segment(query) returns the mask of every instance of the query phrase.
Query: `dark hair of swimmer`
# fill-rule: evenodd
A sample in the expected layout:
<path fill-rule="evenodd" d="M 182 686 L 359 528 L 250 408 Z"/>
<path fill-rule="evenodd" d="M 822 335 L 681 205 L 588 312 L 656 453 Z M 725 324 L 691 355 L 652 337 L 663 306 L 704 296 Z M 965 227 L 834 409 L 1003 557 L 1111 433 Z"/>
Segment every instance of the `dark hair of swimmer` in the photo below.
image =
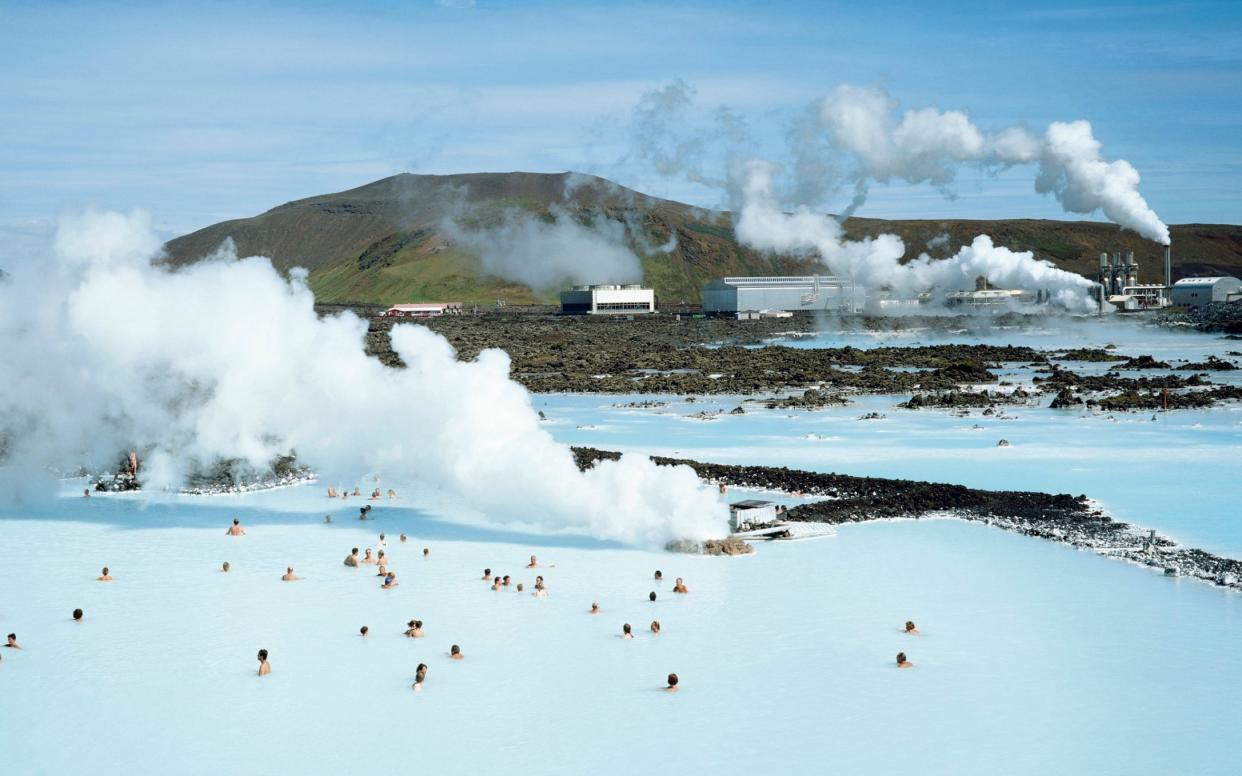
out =
<path fill-rule="evenodd" d="M 898 665 L 900 665 L 908 661 L 904 652 L 899 652 L 896 657 L 896 661 Z"/>
<path fill-rule="evenodd" d="M 662 579 L 662 573 L 660 570 L 656 570 L 654 575 L 655 579 L 660 580 Z"/>
<path fill-rule="evenodd" d="M 668 685 L 671 687 L 676 687 L 679 681 L 678 677 L 676 673 L 670 673 L 667 678 Z"/>
<path fill-rule="evenodd" d="M 631 626 L 628 622 L 623 625 L 623 633 L 626 634 L 630 634 L 631 632 Z"/>
<path fill-rule="evenodd" d="M 73 620 L 81 620 L 83 617 L 83 609 L 78 608 L 73 611 Z"/>
<path fill-rule="evenodd" d="M 489 568 L 485 568 L 483 573 L 487 576 L 491 576 L 491 569 Z"/>
<path fill-rule="evenodd" d="M 905 631 L 911 631 L 916 629 L 915 623 L 912 621 L 907 621 L 905 624 Z"/>
<path fill-rule="evenodd" d="M 14 641 L 16 640 L 16 635 L 15 633 L 11 633 L 7 635 L 7 639 Z"/>
<path fill-rule="evenodd" d="M 107 567 L 103 567 L 102 572 L 102 574 L 106 576 L 107 575 L 109 574 L 109 568 Z"/>
<path fill-rule="evenodd" d="M 236 525 L 238 525 L 240 521 L 236 518 L 233 519 L 233 524 Z"/>
<path fill-rule="evenodd" d="M 460 654 L 461 651 L 458 645 L 455 644 L 451 646 L 450 653 L 451 655 L 455 655 Z"/>
<path fill-rule="evenodd" d="M 653 602 L 657 600 L 657 594 L 653 591 L 649 593 L 649 600 Z"/>
<path fill-rule="evenodd" d="M 261 660 L 266 660 L 268 657 L 268 650 L 264 649 L 260 649 L 258 653 L 258 658 Z"/>
<path fill-rule="evenodd" d="M 360 629 L 360 634 L 364 636 L 368 634 L 369 630 L 368 626 L 363 625 Z"/>
<path fill-rule="evenodd" d="M 351 549 L 351 554 L 356 554 L 359 552 L 359 548 L 355 547 Z"/>

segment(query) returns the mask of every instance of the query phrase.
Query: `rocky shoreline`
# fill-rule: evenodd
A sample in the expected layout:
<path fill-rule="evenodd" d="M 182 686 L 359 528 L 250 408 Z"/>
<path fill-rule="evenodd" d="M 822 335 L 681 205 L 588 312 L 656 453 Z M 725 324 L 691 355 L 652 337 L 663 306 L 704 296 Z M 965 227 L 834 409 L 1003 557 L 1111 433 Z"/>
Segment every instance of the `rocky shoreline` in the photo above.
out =
<path fill-rule="evenodd" d="M 834 524 L 857 523 L 883 519 L 949 517 L 992 525 L 1009 531 L 1064 544 L 1162 571 L 1165 575 L 1190 577 L 1223 587 L 1242 590 L 1242 561 L 1220 557 L 1198 549 L 1182 547 L 1163 534 L 1112 519 L 1084 496 L 1022 491 L 991 491 L 950 484 L 810 472 L 779 467 L 727 465 L 652 456 L 658 465 L 688 465 L 704 480 L 735 486 L 821 497 L 821 500 L 789 508 L 788 520 Z M 620 458 L 620 453 L 576 446 L 573 450 L 579 468 L 588 468 L 600 460 Z"/>

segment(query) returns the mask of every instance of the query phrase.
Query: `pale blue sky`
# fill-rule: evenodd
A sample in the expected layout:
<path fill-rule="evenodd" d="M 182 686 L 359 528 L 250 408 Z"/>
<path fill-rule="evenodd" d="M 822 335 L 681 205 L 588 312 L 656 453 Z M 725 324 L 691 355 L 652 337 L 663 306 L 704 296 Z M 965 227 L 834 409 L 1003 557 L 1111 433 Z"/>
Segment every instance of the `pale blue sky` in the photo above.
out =
<path fill-rule="evenodd" d="M 347 188 L 394 173 L 574 169 L 597 172 L 649 192 L 712 206 L 720 195 L 625 164 L 628 116 L 641 94 L 679 77 L 695 87 L 704 110 L 725 103 L 745 117 L 756 153 L 776 154 L 790 117 L 840 83 L 881 84 L 905 105 L 964 109 L 985 129 L 1023 122 L 1039 132 L 1051 120 L 1088 119 L 1109 157 L 1129 159 L 1143 175 L 1142 192 L 1166 222 L 1242 222 L 1242 2 L 1003 3 L 997 2 L 744 3 L 507 2 L 158 4 L 138 2 L 29 4 L 0 0 L 0 254 L 24 254 L 48 232 L 60 212 L 85 206 L 147 209 L 169 236 L 230 217 L 251 215 L 290 199 Z M 1015 169 L 997 178 L 963 175 L 952 200 L 927 187 L 879 187 L 859 214 L 882 217 L 1064 217 L 1056 203 L 1032 192 L 1032 170 Z"/>

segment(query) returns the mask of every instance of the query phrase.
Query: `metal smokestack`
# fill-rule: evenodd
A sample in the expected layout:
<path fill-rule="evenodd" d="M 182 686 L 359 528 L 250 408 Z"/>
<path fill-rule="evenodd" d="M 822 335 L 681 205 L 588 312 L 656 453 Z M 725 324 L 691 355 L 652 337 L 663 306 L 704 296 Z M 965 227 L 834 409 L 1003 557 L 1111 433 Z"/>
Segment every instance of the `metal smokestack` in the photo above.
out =
<path fill-rule="evenodd" d="M 1172 286 L 1171 265 L 1171 244 L 1166 244 L 1164 251 L 1164 262 L 1165 284 L 1166 288 L 1170 288 Z"/>

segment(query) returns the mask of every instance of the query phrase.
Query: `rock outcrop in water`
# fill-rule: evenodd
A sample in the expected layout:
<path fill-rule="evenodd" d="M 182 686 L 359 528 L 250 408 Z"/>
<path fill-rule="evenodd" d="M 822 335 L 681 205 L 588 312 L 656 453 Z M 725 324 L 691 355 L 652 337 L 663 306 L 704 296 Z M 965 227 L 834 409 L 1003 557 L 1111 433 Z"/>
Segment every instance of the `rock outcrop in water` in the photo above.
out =
<path fill-rule="evenodd" d="M 1181 547 L 1164 535 L 1113 520 L 1092 504 L 1086 496 L 1020 491 L 992 491 L 939 483 L 810 472 L 779 467 L 725 465 L 652 456 L 652 460 L 661 465 L 688 465 L 704 479 L 730 485 L 822 497 L 817 501 L 789 508 L 787 520 L 836 524 L 866 522 L 879 519 L 945 517 L 981 522 L 1028 536 L 1050 540 L 1161 570 L 1167 574 L 1197 578 L 1214 584 L 1242 590 L 1242 561 L 1219 557 L 1198 549 Z M 579 468 L 588 468 L 599 460 L 620 458 L 620 453 L 577 447 L 572 449 Z"/>

